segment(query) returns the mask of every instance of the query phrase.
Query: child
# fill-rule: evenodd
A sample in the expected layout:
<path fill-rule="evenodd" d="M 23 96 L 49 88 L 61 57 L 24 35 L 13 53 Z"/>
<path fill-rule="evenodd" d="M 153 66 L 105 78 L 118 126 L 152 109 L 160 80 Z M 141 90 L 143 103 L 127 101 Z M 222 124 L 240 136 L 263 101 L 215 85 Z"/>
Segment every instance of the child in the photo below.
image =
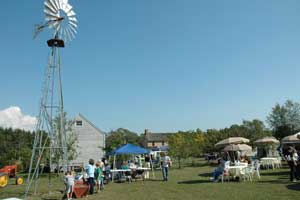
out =
<path fill-rule="evenodd" d="M 104 178 L 103 171 L 103 163 L 99 161 L 96 163 L 95 178 L 97 185 L 97 193 L 99 190 L 103 190 L 104 189 L 104 185 L 103 178 Z"/>
<path fill-rule="evenodd" d="M 68 171 L 68 172 L 65 173 L 65 178 L 64 182 L 66 187 L 66 195 L 68 200 L 71 200 L 73 195 L 74 183 L 74 176 L 73 172 Z"/>

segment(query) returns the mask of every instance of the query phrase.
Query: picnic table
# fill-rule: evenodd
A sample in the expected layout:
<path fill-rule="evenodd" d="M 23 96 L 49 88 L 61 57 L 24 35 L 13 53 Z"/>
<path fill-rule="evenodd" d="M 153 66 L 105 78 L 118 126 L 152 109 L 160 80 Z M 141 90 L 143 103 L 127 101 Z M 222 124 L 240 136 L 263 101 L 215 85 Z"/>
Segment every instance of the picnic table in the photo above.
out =
<path fill-rule="evenodd" d="M 243 171 L 246 167 L 247 169 L 247 164 L 239 164 L 241 165 L 229 166 L 228 168 L 229 172 L 232 177 L 241 177 L 242 173 L 243 175 Z"/>
<path fill-rule="evenodd" d="M 110 171 L 112 175 L 112 182 L 114 182 L 114 177 L 115 173 L 122 173 L 123 174 L 125 172 L 131 172 L 131 169 L 111 169 Z"/>
<path fill-rule="evenodd" d="M 265 157 L 260 159 L 261 163 L 262 166 L 266 169 L 272 168 L 272 169 L 276 168 L 274 167 L 277 166 L 279 162 L 278 158 L 272 157 Z"/>

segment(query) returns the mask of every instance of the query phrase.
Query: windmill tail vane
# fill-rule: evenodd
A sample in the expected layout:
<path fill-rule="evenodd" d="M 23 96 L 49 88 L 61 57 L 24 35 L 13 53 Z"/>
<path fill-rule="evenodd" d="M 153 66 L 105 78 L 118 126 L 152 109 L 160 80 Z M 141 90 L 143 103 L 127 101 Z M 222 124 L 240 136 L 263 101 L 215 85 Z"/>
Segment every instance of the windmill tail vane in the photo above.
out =
<path fill-rule="evenodd" d="M 58 18 L 54 20 L 50 20 L 44 23 L 42 23 L 34 25 L 34 30 L 33 39 L 35 39 L 44 29 L 55 25 L 53 24 L 61 21 L 64 20 L 64 17 L 58 17 Z"/>

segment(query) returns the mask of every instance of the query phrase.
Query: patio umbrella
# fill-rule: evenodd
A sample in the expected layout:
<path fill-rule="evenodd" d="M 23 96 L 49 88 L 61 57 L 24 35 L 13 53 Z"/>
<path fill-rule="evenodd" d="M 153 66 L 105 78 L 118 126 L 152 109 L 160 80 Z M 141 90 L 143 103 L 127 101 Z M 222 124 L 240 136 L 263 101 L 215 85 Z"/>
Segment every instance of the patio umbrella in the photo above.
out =
<path fill-rule="evenodd" d="M 248 139 L 241 137 L 229 137 L 229 138 L 222 140 L 215 144 L 215 147 L 220 148 L 230 144 L 236 144 L 249 143 L 249 139 Z"/>
<path fill-rule="evenodd" d="M 254 142 L 257 146 L 257 158 L 268 157 L 273 157 L 278 156 L 278 152 L 277 147 L 279 146 L 280 140 L 279 142 L 276 138 L 268 136 L 261 139 L 257 140 Z"/>
<path fill-rule="evenodd" d="M 252 151 L 252 147 L 246 144 L 231 144 L 229 145 L 228 145 L 222 150 L 227 151 Z"/>
<path fill-rule="evenodd" d="M 265 137 L 261 139 L 255 141 L 254 143 L 259 144 L 277 144 L 281 142 L 276 139 L 277 138 L 271 137 Z"/>
<path fill-rule="evenodd" d="M 300 132 L 298 133 L 297 133 L 293 135 L 287 136 L 283 138 L 282 138 L 281 142 L 283 143 L 281 144 L 287 144 L 300 143 L 300 138 L 299 140 Z"/>

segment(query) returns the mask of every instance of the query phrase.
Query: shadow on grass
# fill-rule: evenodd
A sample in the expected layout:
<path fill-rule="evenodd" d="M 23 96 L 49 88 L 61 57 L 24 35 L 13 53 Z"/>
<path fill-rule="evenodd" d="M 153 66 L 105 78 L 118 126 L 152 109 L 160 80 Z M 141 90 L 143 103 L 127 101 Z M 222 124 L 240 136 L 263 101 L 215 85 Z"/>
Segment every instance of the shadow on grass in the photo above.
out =
<path fill-rule="evenodd" d="M 203 162 L 205 163 L 187 163 L 183 166 L 188 167 L 201 167 L 210 166 L 211 164 L 207 162 Z"/>
<path fill-rule="evenodd" d="M 286 186 L 287 188 L 288 189 L 293 190 L 300 191 L 300 184 L 298 183 L 294 184 L 291 184 Z"/>
<path fill-rule="evenodd" d="M 198 176 L 203 177 L 212 177 L 212 174 L 214 173 L 201 173 L 199 174 L 198 175 Z"/>
<path fill-rule="evenodd" d="M 187 180 L 189 181 L 184 181 L 176 182 L 179 184 L 194 184 L 209 183 L 213 183 L 209 180 Z"/>
<path fill-rule="evenodd" d="M 163 182 L 163 179 L 149 179 L 146 181 L 159 182 Z"/>
<path fill-rule="evenodd" d="M 279 179 L 281 180 L 277 179 L 275 180 L 266 180 L 265 181 L 263 180 L 258 181 L 262 183 L 277 184 L 288 184 L 290 181 L 286 179 Z"/>
<path fill-rule="evenodd" d="M 264 171 L 262 170 L 260 171 L 261 175 L 266 176 L 280 176 L 289 175 L 289 171 L 273 171 L 275 172 L 271 171 Z"/>

